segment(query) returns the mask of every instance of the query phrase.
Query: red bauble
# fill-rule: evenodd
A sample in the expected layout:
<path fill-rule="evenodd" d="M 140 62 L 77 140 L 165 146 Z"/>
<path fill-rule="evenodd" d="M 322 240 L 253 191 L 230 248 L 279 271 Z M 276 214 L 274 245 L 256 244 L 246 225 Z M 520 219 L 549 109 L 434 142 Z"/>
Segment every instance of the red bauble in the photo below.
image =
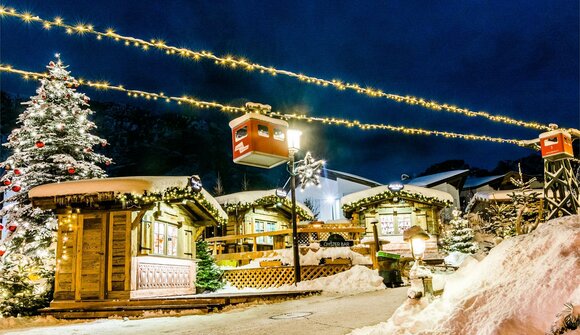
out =
<path fill-rule="evenodd" d="M 112 161 L 106 161 L 105 164 L 106 166 L 110 166 L 111 162 Z"/>
<path fill-rule="evenodd" d="M 73 167 L 68 167 L 67 171 L 68 171 L 69 174 L 74 174 L 76 171 L 77 170 Z"/>
<path fill-rule="evenodd" d="M 11 184 L 11 180 L 7 179 L 6 178 L 3 182 L 4 185 L 7 186 Z"/>
<path fill-rule="evenodd" d="M 13 232 L 17 229 L 17 225 L 13 224 L 11 224 L 8 226 L 8 230 L 11 232 Z"/>
<path fill-rule="evenodd" d="M 5 250 L 1 249 L 0 250 L 0 257 L 4 255 L 5 254 Z"/>
<path fill-rule="evenodd" d="M 107 145 L 107 141 L 106 140 L 101 142 L 101 146 L 104 147 Z"/>
<path fill-rule="evenodd" d="M 35 144 L 37 148 L 41 148 L 45 146 L 44 142 L 40 141 L 37 141 Z"/>
<path fill-rule="evenodd" d="M 20 175 L 21 173 L 22 172 L 18 169 L 14 169 L 14 174 L 16 175 Z"/>
<path fill-rule="evenodd" d="M 66 98 L 69 99 L 70 99 L 71 95 L 70 94 L 66 94 Z"/>
<path fill-rule="evenodd" d="M 12 187 L 12 191 L 17 192 L 19 192 L 21 190 L 21 186 L 17 185 L 15 185 Z"/>

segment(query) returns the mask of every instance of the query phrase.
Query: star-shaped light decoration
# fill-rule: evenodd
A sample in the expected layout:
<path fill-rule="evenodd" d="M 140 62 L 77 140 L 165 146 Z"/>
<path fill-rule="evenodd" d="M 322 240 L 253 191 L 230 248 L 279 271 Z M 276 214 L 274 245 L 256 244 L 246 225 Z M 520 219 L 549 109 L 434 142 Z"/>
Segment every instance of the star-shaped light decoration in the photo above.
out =
<path fill-rule="evenodd" d="M 302 190 L 311 185 L 320 185 L 320 179 L 319 179 L 322 168 L 326 162 L 323 160 L 315 160 L 312 156 L 310 152 L 307 152 L 304 159 L 299 163 L 295 170 L 296 175 L 300 178 L 300 182 Z"/>

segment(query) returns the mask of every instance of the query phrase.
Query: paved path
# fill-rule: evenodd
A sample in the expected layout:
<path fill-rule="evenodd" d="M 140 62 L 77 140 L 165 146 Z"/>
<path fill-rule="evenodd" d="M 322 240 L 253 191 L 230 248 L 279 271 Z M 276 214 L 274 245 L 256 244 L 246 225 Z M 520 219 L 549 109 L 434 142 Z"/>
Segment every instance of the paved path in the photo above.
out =
<path fill-rule="evenodd" d="M 256 305 L 212 314 L 130 320 L 126 321 L 111 319 L 47 327 L 8 331 L 6 334 L 47 335 L 51 334 L 66 335 L 104 334 L 111 335 L 118 334 L 159 335 L 163 334 L 180 335 L 190 334 L 209 335 L 234 334 L 238 335 L 317 334 L 324 335 L 347 334 L 354 329 L 379 323 L 387 320 L 394 311 L 406 298 L 406 287 L 346 296 L 342 295 L 323 295 L 265 305 Z"/>

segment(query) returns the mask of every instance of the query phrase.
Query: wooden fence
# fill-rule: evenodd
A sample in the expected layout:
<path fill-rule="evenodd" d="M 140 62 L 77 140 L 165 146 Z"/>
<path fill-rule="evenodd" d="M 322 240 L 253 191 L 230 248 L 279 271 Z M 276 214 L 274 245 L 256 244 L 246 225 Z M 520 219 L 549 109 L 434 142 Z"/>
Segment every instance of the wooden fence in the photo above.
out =
<path fill-rule="evenodd" d="M 279 287 L 283 285 L 289 285 L 294 283 L 294 268 L 291 266 L 281 266 L 279 267 L 273 267 L 246 269 L 237 269 L 224 271 L 224 278 L 233 286 L 239 289 L 247 287 L 254 288 L 264 288 Z M 333 275 L 349 270 L 352 265 L 318 265 L 316 266 L 301 266 L 301 281 L 310 280 Z"/>

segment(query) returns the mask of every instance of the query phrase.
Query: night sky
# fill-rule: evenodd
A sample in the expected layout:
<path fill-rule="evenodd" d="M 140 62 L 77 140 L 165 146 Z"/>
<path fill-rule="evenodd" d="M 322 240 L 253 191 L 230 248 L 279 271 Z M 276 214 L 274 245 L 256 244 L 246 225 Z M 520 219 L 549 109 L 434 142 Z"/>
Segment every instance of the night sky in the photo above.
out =
<path fill-rule="evenodd" d="M 160 1 L 156 0 L 106 1 L 3 1 L 4 5 L 31 12 L 45 18 L 61 16 L 69 23 L 91 23 L 100 31 L 112 26 L 120 34 L 148 39 L 163 38 L 167 44 L 245 57 L 257 63 L 328 79 L 336 78 L 378 88 L 390 93 L 415 96 L 520 119 L 579 128 L 579 1 L 313 1 Z M 0 62 L 22 69 L 41 72 L 57 51 L 75 76 L 101 80 L 131 88 L 177 95 L 187 94 L 201 99 L 237 105 L 250 101 L 266 103 L 283 112 L 299 111 L 318 116 L 332 116 L 415 127 L 524 139 L 537 137 L 538 133 L 532 130 L 399 104 L 395 102 L 306 84 L 281 76 L 274 77 L 221 68 L 208 61 L 196 62 L 166 55 L 155 50 L 145 52 L 110 41 L 97 41 L 94 36 L 68 36 L 59 30 L 44 31 L 39 25 L 26 25 L 14 18 L 3 18 L 1 24 Z M 296 123 L 304 131 L 303 144 L 317 156 L 327 160 L 330 168 L 357 174 L 382 182 L 397 179 L 401 173 L 416 174 L 435 163 L 450 159 L 463 159 L 472 166 L 492 169 L 497 161 L 528 156 L 532 151 L 511 145 L 404 135 L 382 131 L 370 131 Z M 135 103 L 165 113 L 196 114 L 197 110 L 170 104 L 133 100 L 120 93 L 96 91 L 81 87 L 93 100 Z M 22 81 L 17 75 L 2 74 L 1 90 L 24 96 L 33 96 L 36 83 Z"/>

